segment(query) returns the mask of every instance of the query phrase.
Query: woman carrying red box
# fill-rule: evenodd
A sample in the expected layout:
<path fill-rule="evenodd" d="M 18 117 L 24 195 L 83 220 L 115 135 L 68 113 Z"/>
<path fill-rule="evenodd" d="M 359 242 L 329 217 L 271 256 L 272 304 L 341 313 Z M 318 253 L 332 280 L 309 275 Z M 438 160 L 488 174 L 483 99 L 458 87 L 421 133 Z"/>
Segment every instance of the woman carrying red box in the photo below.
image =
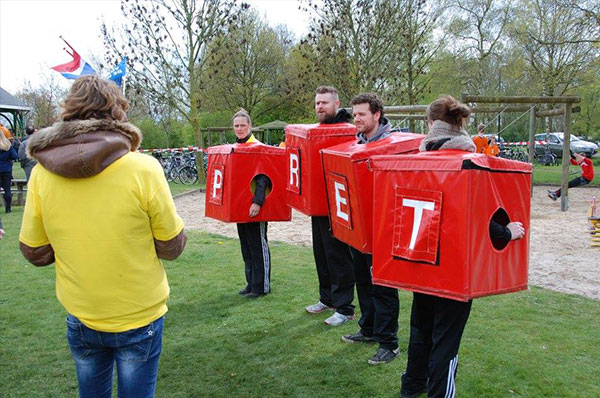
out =
<path fill-rule="evenodd" d="M 417 397 L 426 392 L 429 398 L 440 397 L 455 397 L 456 393 L 455 377 L 457 370 L 459 345 L 471 310 L 472 300 L 466 302 L 414 292 L 410 324 L 410 334 L 406 372 L 402 376 L 402 384 L 400 394 L 402 398 Z M 427 117 L 429 128 L 428 136 L 422 141 L 420 151 L 428 151 L 449 149 L 475 152 L 475 145 L 463 127 L 466 119 L 471 113 L 469 108 L 450 96 L 442 96 L 430 104 L 427 109 Z M 522 238 L 525 232 L 521 222 L 512 222 L 505 226 L 492 221 L 490 225 L 490 237 L 508 241 Z"/>

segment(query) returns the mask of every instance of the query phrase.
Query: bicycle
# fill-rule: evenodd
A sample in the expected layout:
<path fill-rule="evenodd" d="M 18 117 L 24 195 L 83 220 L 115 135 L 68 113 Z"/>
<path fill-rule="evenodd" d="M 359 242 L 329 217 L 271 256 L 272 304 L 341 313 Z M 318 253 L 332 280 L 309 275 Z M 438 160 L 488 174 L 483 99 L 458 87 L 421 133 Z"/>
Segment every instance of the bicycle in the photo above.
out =
<path fill-rule="evenodd" d="M 556 155 L 552 152 L 549 146 L 550 145 L 545 145 L 544 148 L 544 152 L 542 153 L 535 153 L 535 158 L 538 164 L 540 164 L 546 166 L 556 166 L 558 163 L 558 159 Z"/>

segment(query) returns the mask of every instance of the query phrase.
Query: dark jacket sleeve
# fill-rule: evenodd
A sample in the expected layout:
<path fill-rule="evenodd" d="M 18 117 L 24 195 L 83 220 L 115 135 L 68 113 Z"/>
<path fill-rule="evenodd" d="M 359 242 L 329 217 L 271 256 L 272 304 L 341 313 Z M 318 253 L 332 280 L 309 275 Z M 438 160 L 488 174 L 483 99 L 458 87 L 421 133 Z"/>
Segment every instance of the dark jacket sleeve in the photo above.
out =
<path fill-rule="evenodd" d="M 21 242 L 19 242 L 21 252 L 26 259 L 32 264 L 36 266 L 45 266 L 51 264 L 55 262 L 55 257 L 53 248 L 50 244 L 38 247 L 31 247 Z"/>
<path fill-rule="evenodd" d="M 9 151 L 9 155 L 10 159 L 14 160 L 18 160 L 18 155 L 17 151 L 12 145 Z"/>
<path fill-rule="evenodd" d="M 26 150 L 27 144 L 27 140 L 24 140 L 21 144 L 18 151 L 18 159 L 21 161 L 25 161 L 27 158 Z"/>
<path fill-rule="evenodd" d="M 252 202 L 261 206 L 264 204 L 266 194 L 266 190 L 268 183 L 268 178 L 264 175 L 258 175 L 256 178 L 256 182 L 255 193 Z"/>
<path fill-rule="evenodd" d="M 496 239 L 500 239 L 507 242 L 511 240 L 512 236 L 510 230 L 506 227 L 492 220 L 490 223 L 489 231 L 491 238 Z"/>
<path fill-rule="evenodd" d="M 158 257 L 162 259 L 170 261 L 176 259 L 183 251 L 187 241 L 187 237 L 183 229 L 178 235 L 171 239 L 166 241 L 155 239 L 154 240 L 155 249 Z"/>

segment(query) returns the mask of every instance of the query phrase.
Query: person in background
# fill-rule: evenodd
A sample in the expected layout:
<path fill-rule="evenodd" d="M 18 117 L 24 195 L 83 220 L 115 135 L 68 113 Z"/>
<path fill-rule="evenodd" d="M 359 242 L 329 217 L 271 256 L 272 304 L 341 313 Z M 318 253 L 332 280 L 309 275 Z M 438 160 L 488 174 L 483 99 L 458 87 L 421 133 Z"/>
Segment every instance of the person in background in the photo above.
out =
<path fill-rule="evenodd" d="M 11 134 L 9 130 L 1 123 L 0 124 L 0 131 L 1 131 L 3 136 L 7 139 L 9 139 L 11 136 Z"/>
<path fill-rule="evenodd" d="M 478 132 L 478 134 L 472 138 L 473 141 L 475 145 L 475 153 L 484 153 L 485 150 L 488 146 L 488 141 L 487 137 L 484 136 L 486 128 L 486 126 L 482 123 L 480 123 L 477 128 Z"/>
<path fill-rule="evenodd" d="M 76 369 L 80 398 L 112 397 L 113 371 L 116 363 L 118 397 L 154 397 L 169 289 L 166 273 L 161 260 L 173 260 L 181 254 L 186 242 L 183 221 L 178 215 L 162 168 L 156 159 L 136 152 L 142 139 L 141 131 L 127 120 L 129 104 L 115 84 L 94 75 L 86 75 L 75 80 L 64 102 L 59 122 L 34 134 L 27 144 L 27 154 L 38 162 L 31 175 L 19 239 L 21 252 L 28 261 L 37 266 L 55 265 L 57 298 L 68 313 L 66 321 L 67 331 L 66 336 Z"/>
<path fill-rule="evenodd" d="M 401 398 L 415 398 L 426 392 L 429 398 L 452 398 L 456 396 L 456 386 L 455 381 L 458 365 L 458 354 L 461 338 L 471 311 L 472 299 L 466 302 L 449 299 L 427 294 L 414 292 L 410 322 L 410 333 L 406 371 L 401 378 L 402 383 L 400 393 Z M 470 109 L 450 96 L 442 96 L 429 105 L 426 112 L 429 129 L 427 136 L 421 143 L 420 151 L 429 151 L 451 149 L 471 152 L 475 151 L 475 145 L 463 127 L 466 119 L 470 114 Z M 521 222 L 512 222 L 505 226 L 492 221 L 489 229 L 490 237 L 507 241 L 520 239 L 526 234 Z"/>
<path fill-rule="evenodd" d="M 571 153 L 570 162 L 572 165 L 576 165 L 580 166 L 582 171 L 582 175 L 571 180 L 568 184 L 568 188 L 572 188 L 589 184 L 593 180 L 594 176 L 594 170 L 592 161 L 588 158 L 581 154 L 577 153 Z M 548 190 L 548 195 L 552 200 L 556 201 L 561 195 L 561 190 L 560 188 L 556 190 Z"/>
<path fill-rule="evenodd" d="M 492 156 L 498 156 L 498 155 L 500 151 L 498 145 L 497 145 L 495 136 L 492 136 L 489 141 L 489 145 L 484 149 L 484 153 L 487 155 Z"/>
<path fill-rule="evenodd" d="M 379 285 L 372 284 L 372 254 L 363 253 L 351 247 L 354 265 L 354 271 L 356 287 L 361 312 L 361 316 L 358 322 L 360 328 L 357 332 L 341 336 L 342 340 L 349 343 L 379 343 L 378 351 L 367 361 L 371 365 L 377 365 L 390 362 L 399 355 L 397 331 L 398 327 L 399 302 L 397 289 Z M 361 94 L 351 99 L 352 111 L 357 129 L 357 143 L 365 144 L 383 139 L 390 135 L 391 127 L 389 120 L 384 117 L 384 104 L 375 94 Z"/>
<path fill-rule="evenodd" d="M 3 239 L 3 238 L 5 234 L 5 230 L 4 232 L 2 221 L 0 216 L 0 240 Z"/>
<path fill-rule="evenodd" d="M 4 192 L 3 197 L 6 214 L 11 212 L 12 198 L 12 192 L 11 187 L 12 179 L 13 161 L 18 159 L 18 155 L 17 152 L 3 133 L 0 137 L 0 185 Z"/>
<path fill-rule="evenodd" d="M 242 255 L 245 265 L 246 287 L 238 292 L 249 299 L 254 299 L 269 293 L 271 289 L 270 281 L 271 267 L 271 260 L 267 234 L 267 222 L 259 222 L 237 223 L 237 229 L 241 247 Z M 252 126 L 251 119 L 246 110 L 242 109 L 233 116 L 233 126 L 237 143 L 260 143 L 251 132 Z M 269 179 L 264 174 L 258 174 L 253 181 L 254 195 L 248 211 L 250 217 L 257 217 L 265 200 Z"/>
<path fill-rule="evenodd" d="M 17 136 L 15 135 L 14 134 L 12 129 L 9 129 L 9 136 L 10 134 L 9 141 L 10 141 L 13 148 L 18 152 L 21 142 Z"/>
<path fill-rule="evenodd" d="M 305 308 L 308 313 L 314 314 L 326 311 L 334 311 L 334 313 L 324 321 L 327 326 L 338 326 L 356 318 L 352 302 L 354 298 L 354 276 L 352 255 L 349 246 L 333 236 L 328 216 L 311 216 L 313 249 L 319 284 L 319 301 Z M 347 110 L 339 107 L 340 103 L 337 91 L 333 86 L 320 86 L 316 89 L 315 102 L 315 113 L 320 124 L 327 124 L 346 123 L 350 121 L 351 115 Z"/>
<path fill-rule="evenodd" d="M 27 183 L 29 181 L 32 169 L 38 163 L 33 159 L 29 158 L 26 151 L 28 139 L 38 130 L 32 126 L 27 126 L 25 132 L 26 132 L 26 136 L 20 144 L 18 152 L 18 156 L 21 166 L 25 171 Z"/>

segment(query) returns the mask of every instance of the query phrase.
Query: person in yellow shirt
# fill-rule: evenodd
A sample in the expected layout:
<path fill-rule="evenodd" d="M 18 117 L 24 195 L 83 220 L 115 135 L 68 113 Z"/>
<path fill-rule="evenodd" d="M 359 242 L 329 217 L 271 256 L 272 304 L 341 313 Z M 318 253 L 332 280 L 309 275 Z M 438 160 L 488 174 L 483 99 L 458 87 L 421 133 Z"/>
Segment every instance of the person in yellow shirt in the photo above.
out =
<path fill-rule="evenodd" d="M 495 138 L 493 135 L 490 139 L 489 145 L 484 149 L 484 153 L 487 155 L 492 156 L 498 156 L 498 155 L 500 151 Z"/>
<path fill-rule="evenodd" d="M 475 143 L 476 147 L 475 153 L 484 153 L 485 150 L 488 146 L 488 139 L 484 135 L 486 127 L 483 123 L 482 123 L 478 125 L 478 135 L 472 138 L 474 143 Z"/>
<path fill-rule="evenodd" d="M 161 259 L 173 260 L 182 252 L 186 242 L 183 223 L 177 213 L 160 164 L 152 157 L 136 152 L 142 138 L 140 129 L 127 122 L 128 103 L 115 84 L 91 74 L 76 80 L 65 100 L 60 122 L 38 132 L 28 140 L 27 153 L 39 163 L 32 171 L 19 239 L 22 253 L 33 265 L 44 266 L 55 262 L 57 298 L 67 312 L 67 339 L 76 367 L 80 398 L 111 396 L 113 381 L 113 368 L 116 362 L 119 397 L 152 397 L 154 393 L 162 344 L 162 332 L 169 287 Z"/>

